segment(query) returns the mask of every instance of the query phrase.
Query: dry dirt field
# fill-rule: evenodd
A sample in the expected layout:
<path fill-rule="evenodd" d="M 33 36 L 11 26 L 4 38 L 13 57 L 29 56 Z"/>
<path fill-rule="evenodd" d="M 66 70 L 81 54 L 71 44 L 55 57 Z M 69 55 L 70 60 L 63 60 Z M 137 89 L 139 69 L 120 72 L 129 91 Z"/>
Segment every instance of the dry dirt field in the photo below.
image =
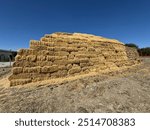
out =
<path fill-rule="evenodd" d="M 31 83 L 26 85 L 14 87 L 9 87 L 9 82 L 7 78 L 11 73 L 9 68 L 0 68 L 0 112 L 60 112 L 82 112 L 86 113 L 91 112 L 135 112 L 150 112 L 150 58 L 142 58 L 142 63 L 141 65 L 125 71 L 114 72 L 112 73 L 100 75 L 91 75 L 83 77 L 77 78 L 72 78 L 64 80 L 58 82 L 57 80 L 44 82 Z"/>

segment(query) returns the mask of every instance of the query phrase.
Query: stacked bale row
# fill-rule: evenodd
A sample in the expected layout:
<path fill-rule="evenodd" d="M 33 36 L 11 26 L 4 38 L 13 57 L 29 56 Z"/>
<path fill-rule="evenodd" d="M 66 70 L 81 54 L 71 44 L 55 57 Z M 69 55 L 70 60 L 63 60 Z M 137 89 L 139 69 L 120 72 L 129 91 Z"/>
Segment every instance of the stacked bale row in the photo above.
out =
<path fill-rule="evenodd" d="M 88 73 L 95 70 L 113 70 L 123 66 L 129 65 L 129 62 L 135 64 L 130 61 L 134 61 L 138 59 L 131 59 L 132 56 L 126 53 L 126 49 L 124 45 L 118 41 L 114 40 L 107 39 L 91 35 L 74 33 L 76 34 L 62 33 L 55 33 L 50 35 L 46 35 L 39 40 L 41 41 L 31 40 L 30 43 L 30 49 L 20 49 L 16 57 L 15 62 L 13 65 L 13 75 L 9 78 L 11 85 L 15 85 L 24 84 L 31 82 L 48 79 L 55 78 L 64 77 L 77 74 L 81 74 Z"/>

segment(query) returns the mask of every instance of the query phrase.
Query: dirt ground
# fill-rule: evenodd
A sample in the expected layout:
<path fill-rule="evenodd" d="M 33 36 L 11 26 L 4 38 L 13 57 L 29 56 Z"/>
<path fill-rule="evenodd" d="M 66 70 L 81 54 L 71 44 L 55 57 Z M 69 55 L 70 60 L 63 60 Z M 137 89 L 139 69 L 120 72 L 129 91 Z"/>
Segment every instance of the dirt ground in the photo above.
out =
<path fill-rule="evenodd" d="M 76 78 L 69 80 L 64 80 L 60 82 L 56 82 L 56 81 L 52 83 L 48 82 L 43 82 L 33 83 L 26 85 L 13 87 L 9 87 L 8 77 L 10 74 L 10 68 L 5 68 L 7 70 L 3 74 L 4 68 L 0 69 L 0 112 L 60 112 L 81 112 L 86 113 L 90 112 L 94 113 L 99 112 L 150 112 L 150 58 L 142 58 L 142 64 L 126 71 L 113 72 L 108 74 L 98 75 L 92 75 L 84 77 Z"/>

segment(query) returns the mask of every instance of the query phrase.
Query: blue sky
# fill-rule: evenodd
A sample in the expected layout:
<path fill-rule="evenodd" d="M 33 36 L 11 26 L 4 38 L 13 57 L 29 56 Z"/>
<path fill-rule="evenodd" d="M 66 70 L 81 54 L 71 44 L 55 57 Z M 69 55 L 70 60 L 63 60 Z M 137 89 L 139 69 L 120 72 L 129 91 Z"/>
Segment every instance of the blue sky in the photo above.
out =
<path fill-rule="evenodd" d="M 111 38 L 117 39 L 125 43 L 136 43 L 140 47 L 150 47 L 150 0 L 0 0 L 0 49 L 8 49 L 17 50 L 20 48 L 29 48 L 29 41 L 32 39 L 38 40 L 45 34 L 49 34 L 55 32 L 77 32 L 93 34 L 106 37 Z"/>

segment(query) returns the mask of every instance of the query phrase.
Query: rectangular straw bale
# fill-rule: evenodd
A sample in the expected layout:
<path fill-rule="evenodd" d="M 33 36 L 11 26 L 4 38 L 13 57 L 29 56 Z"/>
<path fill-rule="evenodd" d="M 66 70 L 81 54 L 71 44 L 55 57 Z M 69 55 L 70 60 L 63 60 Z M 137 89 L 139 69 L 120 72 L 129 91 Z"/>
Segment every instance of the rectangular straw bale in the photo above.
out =
<path fill-rule="evenodd" d="M 80 73 L 81 71 L 81 67 L 79 66 L 75 66 L 77 67 L 72 67 L 68 72 L 69 74 Z"/>
<path fill-rule="evenodd" d="M 50 51 L 54 51 L 54 47 L 47 47 L 47 50 Z"/>
<path fill-rule="evenodd" d="M 90 59 L 88 58 L 80 58 L 82 59 L 78 59 L 80 63 L 88 63 Z"/>
<path fill-rule="evenodd" d="M 54 42 L 54 44 L 52 45 L 59 47 L 63 47 L 69 45 L 65 42 Z"/>
<path fill-rule="evenodd" d="M 54 52 L 54 55 L 57 56 L 68 56 L 70 54 L 68 52 L 64 51 L 60 51 L 58 52 Z"/>
<path fill-rule="evenodd" d="M 41 41 L 34 40 L 30 40 L 30 47 L 33 46 L 31 47 L 43 45 Z"/>
<path fill-rule="evenodd" d="M 55 60 L 53 63 L 53 64 L 58 65 L 66 65 L 70 62 L 67 60 Z"/>
<path fill-rule="evenodd" d="M 26 54 L 26 50 L 28 49 L 21 49 L 16 53 L 21 56 L 22 55 Z"/>
<path fill-rule="evenodd" d="M 32 67 L 36 66 L 36 62 L 33 62 L 24 60 L 22 61 L 16 61 L 13 63 L 13 67 Z"/>
<path fill-rule="evenodd" d="M 75 55 L 71 54 L 69 54 L 68 59 L 74 59 Z"/>
<path fill-rule="evenodd" d="M 65 51 L 70 52 L 78 52 L 78 48 L 74 47 L 67 47 L 66 46 Z"/>
<path fill-rule="evenodd" d="M 35 46 L 30 46 L 30 49 L 39 50 L 47 50 L 48 47 L 44 45 L 37 45 Z"/>
<path fill-rule="evenodd" d="M 87 49 L 88 48 L 82 47 L 78 48 L 78 51 L 80 51 L 84 52 L 85 51 L 86 53 Z"/>
<path fill-rule="evenodd" d="M 61 65 L 57 67 L 59 68 L 57 69 L 62 70 L 67 70 L 68 69 L 66 65 Z"/>
<path fill-rule="evenodd" d="M 10 80 L 19 79 L 26 79 L 31 77 L 31 75 L 27 73 L 17 73 L 19 74 L 15 74 L 11 75 L 8 79 Z"/>
<path fill-rule="evenodd" d="M 50 73 L 58 71 L 58 66 L 56 65 L 52 65 L 54 66 L 46 66 L 42 67 L 41 72 L 44 73 Z"/>
<path fill-rule="evenodd" d="M 88 58 L 88 55 L 84 54 L 76 54 L 75 57 L 78 58 Z"/>
<path fill-rule="evenodd" d="M 41 55 L 39 56 L 38 54 L 37 59 L 37 61 L 45 61 L 46 60 L 46 56 Z"/>
<path fill-rule="evenodd" d="M 77 59 L 70 59 L 68 60 L 68 64 L 80 64 L 80 60 L 76 58 Z"/>
<path fill-rule="evenodd" d="M 14 67 L 12 70 L 13 75 L 14 74 L 18 74 L 23 72 L 23 68 L 21 67 Z"/>
<path fill-rule="evenodd" d="M 67 66 L 67 70 L 71 69 L 72 68 L 72 64 L 68 64 Z"/>
<path fill-rule="evenodd" d="M 101 61 L 97 58 L 90 58 L 90 62 L 94 63 L 95 64 L 99 63 Z"/>
<path fill-rule="evenodd" d="M 54 78 L 64 77 L 67 76 L 68 71 L 66 70 L 59 70 L 59 71 L 52 73 L 51 72 L 51 77 Z"/>
<path fill-rule="evenodd" d="M 41 67 L 26 67 L 23 69 L 23 73 L 40 73 L 41 71 Z"/>
<path fill-rule="evenodd" d="M 36 55 L 37 53 L 38 52 L 33 49 L 20 49 L 17 54 L 22 56 L 23 55 L 27 56 L 28 55 Z"/>
<path fill-rule="evenodd" d="M 89 72 L 90 71 L 90 67 L 88 66 L 84 66 L 83 68 L 82 66 L 82 70 L 85 74 L 85 72 Z"/>
<path fill-rule="evenodd" d="M 87 48 L 89 46 L 87 44 L 81 43 L 76 43 L 72 44 L 73 47 L 82 48 L 83 47 Z"/>
<path fill-rule="evenodd" d="M 96 51 L 94 47 L 89 47 L 88 46 L 87 51 L 93 51 L 91 52 Z"/>
<path fill-rule="evenodd" d="M 90 63 L 80 63 L 80 66 L 81 68 L 85 67 L 90 66 Z"/>
<path fill-rule="evenodd" d="M 42 66 L 40 67 L 47 66 L 51 66 L 52 65 L 52 61 L 37 61 L 36 64 L 38 66 Z"/>
<path fill-rule="evenodd" d="M 33 80 L 29 79 L 16 79 L 18 80 L 14 80 L 10 81 L 10 86 L 13 86 L 26 84 L 31 82 Z"/>
<path fill-rule="evenodd" d="M 51 41 L 47 42 L 41 42 L 42 44 L 48 47 L 53 47 L 53 45 L 54 47 L 53 42 L 49 42 Z"/>
<path fill-rule="evenodd" d="M 22 56 L 20 55 L 16 55 L 15 60 L 16 61 L 21 61 L 22 60 Z"/>
<path fill-rule="evenodd" d="M 54 56 L 55 60 L 67 60 L 67 56 L 55 56 L 55 58 Z"/>
<path fill-rule="evenodd" d="M 35 62 L 37 57 L 36 55 L 28 55 L 26 58 L 27 61 Z"/>
<path fill-rule="evenodd" d="M 48 61 L 52 61 L 53 62 L 54 61 L 56 56 L 46 56 L 46 60 Z"/>
<path fill-rule="evenodd" d="M 39 40 L 45 42 L 49 42 L 49 40 L 50 39 L 43 37 Z"/>

